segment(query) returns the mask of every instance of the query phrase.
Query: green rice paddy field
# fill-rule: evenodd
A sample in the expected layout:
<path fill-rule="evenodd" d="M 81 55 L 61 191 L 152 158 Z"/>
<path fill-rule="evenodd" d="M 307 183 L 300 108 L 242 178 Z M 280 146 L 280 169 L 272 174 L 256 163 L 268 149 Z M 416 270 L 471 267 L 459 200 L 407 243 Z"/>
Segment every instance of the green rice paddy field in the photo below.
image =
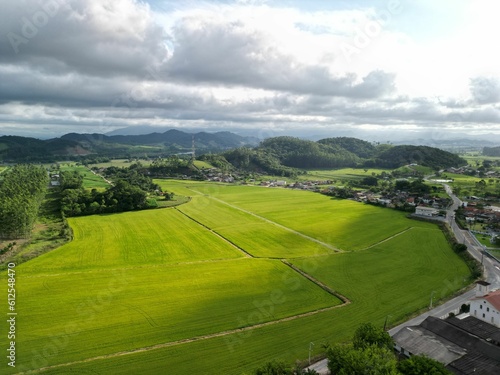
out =
<path fill-rule="evenodd" d="M 439 229 L 434 225 L 408 219 L 399 212 L 348 201 L 334 200 L 316 193 L 255 187 L 231 186 L 166 180 L 160 181 L 164 189 L 192 198 L 189 203 L 173 208 L 75 218 L 69 220 L 76 236 L 72 242 L 15 268 L 17 296 L 16 305 L 16 368 L 8 367 L 6 357 L 0 365 L 0 372 L 10 374 L 25 371 L 47 374 L 247 374 L 268 360 L 278 359 L 290 362 L 307 359 L 310 341 L 315 343 L 313 355 L 321 355 L 322 344 L 348 340 L 359 323 L 370 322 L 382 326 L 387 316 L 394 325 L 428 304 L 430 292 L 443 299 L 462 287 L 470 273 L 465 264 L 453 253 Z M 294 266 L 325 285 L 326 289 L 301 275 Z M 1 335 L 0 347 L 8 349 L 7 335 Z M 0 282 L 7 285 L 6 275 L 3 271 Z M 345 304 L 336 296 L 342 296 L 349 301 Z M 8 326 L 4 321 L 2 331 L 7 332 Z"/>
<path fill-rule="evenodd" d="M 101 177 L 91 172 L 90 169 L 82 165 L 77 165 L 73 163 L 61 164 L 61 171 L 76 171 L 82 175 L 83 175 L 83 187 L 87 189 L 92 189 L 94 188 L 103 190 L 110 185 Z"/>

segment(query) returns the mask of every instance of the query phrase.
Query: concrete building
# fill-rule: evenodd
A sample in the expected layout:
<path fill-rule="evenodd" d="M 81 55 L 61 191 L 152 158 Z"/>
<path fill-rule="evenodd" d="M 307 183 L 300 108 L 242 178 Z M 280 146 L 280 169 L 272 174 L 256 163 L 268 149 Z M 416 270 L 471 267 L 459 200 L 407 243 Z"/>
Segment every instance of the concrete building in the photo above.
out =
<path fill-rule="evenodd" d="M 438 210 L 434 208 L 431 207 L 419 206 L 416 208 L 415 214 L 420 216 L 429 217 L 433 217 L 437 215 L 438 214 Z"/>

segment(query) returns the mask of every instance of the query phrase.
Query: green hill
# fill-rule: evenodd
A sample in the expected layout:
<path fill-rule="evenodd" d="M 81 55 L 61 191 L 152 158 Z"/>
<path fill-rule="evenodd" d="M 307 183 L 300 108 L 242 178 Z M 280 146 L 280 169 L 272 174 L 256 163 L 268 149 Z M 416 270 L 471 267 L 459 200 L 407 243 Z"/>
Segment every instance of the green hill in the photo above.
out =
<path fill-rule="evenodd" d="M 323 168 L 327 169 L 351 167 L 369 167 L 396 168 L 413 163 L 433 168 L 457 167 L 466 164 L 465 160 L 449 152 L 426 146 L 394 146 L 386 144 L 376 145 L 354 138 L 331 138 L 323 139 L 317 142 L 285 136 L 266 139 L 255 149 L 242 148 L 228 151 L 221 155 L 236 168 L 267 173 L 276 175 L 291 176 L 300 173 L 301 169 Z"/>
<path fill-rule="evenodd" d="M 389 168 L 396 168 L 413 163 L 437 169 L 452 167 L 456 167 L 468 164 L 465 160 L 454 154 L 443 150 L 427 146 L 416 146 L 402 145 L 400 146 L 394 146 L 383 152 L 373 161 L 375 166 Z"/>

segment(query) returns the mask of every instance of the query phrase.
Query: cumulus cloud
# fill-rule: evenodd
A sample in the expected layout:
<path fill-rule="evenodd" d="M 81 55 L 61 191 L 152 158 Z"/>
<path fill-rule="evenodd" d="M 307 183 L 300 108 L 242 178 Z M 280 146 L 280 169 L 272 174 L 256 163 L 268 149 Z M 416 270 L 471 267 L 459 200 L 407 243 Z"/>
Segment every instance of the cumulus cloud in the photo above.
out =
<path fill-rule="evenodd" d="M 496 103 L 500 101 L 500 82 L 497 78 L 489 77 L 476 77 L 471 79 L 470 84 L 471 95 L 472 95 L 474 101 L 480 104 L 485 104 Z"/>
<path fill-rule="evenodd" d="M 146 76 L 151 68 L 162 64 L 168 58 L 168 51 L 164 43 L 165 35 L 164 30 L 156 25 L 148 5 L 130 0 L 118 0 L 110 2 L 104 2 L 97 0 L 80 1 L 76 0 L 49 0 L 45 1 L 31 0 L 21 1 L 7 0 L 2 3 L 2 12 L 0 16 L 0 33 L 2 40 L 0 47 L 0 63 L 13 63 L 40 67 L 51 72 L 77 72 L 85 75 L 104 76 L 122 75 L 140 77 Z"/>
<path fill-rule="evenodd" d="M 379 97 L 394 91 L 394 74 L 384 72 L 379 70 L 371 72 L 361 79 L 354 73 L 336 74 L 323 64 L 305 64 L 294 55 L 280 49 L 280 42 L 262 30 L 257 30 L 243 21 L 236 19 L 232 22 L 228 22 L 215 15 L 213 18 L 188 17 L 181 20 L 172 31 L 175 42 L 175 51 L 167 66 L 168 74 L 172 79 L 193 82 L 209 82 L 217 84 L 239 85 L 298 93 L 367 98 Z"/>
<path fill-rule="evenodd" d="M 147 2 L 136 0 L 116 0 L 109 2 L 98 0 L 3 0 L 0 16 L 0 133 L 19 125 L 32 129 L 38 124 L 41 129 L 93 130 L 101 132 L 128 125 L 184 125 L 244 127 L 248 125 L 265 127 L 302 125 L 328 127 L 387 126 L 450 127 L 459 124 L 499 124 L 500 82 L 498 76 L 477 74 L 470 80 L 466 97 L 441 97 L 428 82 L 438 81 L 441 73 L 408 35 L 390 29 L 391 23 L 386 21 L 379 33 L 368 37 L 369 43 L 347 62 L 340 46 L 352 42 L 374 19 L 377 9 L 358 6 L 349 9 L 307 10 L 262 0 L 245 0 L 230 2 L 203 1 L 177 2 L 162 14 L 160 6 L 150 7 Z M 416 86 L 430 94 L 416 97 L 400 90 Z M 420 53 L 417 63 L 425 62 L 425 69 L 404 69 Z"/>

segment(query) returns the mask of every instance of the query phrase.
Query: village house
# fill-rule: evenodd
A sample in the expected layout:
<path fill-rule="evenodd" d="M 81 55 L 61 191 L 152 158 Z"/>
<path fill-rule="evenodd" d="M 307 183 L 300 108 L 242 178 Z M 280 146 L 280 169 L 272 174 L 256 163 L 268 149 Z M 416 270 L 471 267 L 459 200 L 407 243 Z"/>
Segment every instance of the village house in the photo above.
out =
<path fill-rule="evenodd" d="M 444 364 L 448 370 L 455 374 L 464 375 L 474 373 L 474 368 L 478 374 L 489 375 L 498 375 L 500 371 L 500 328 L 482 321 L 466 314 L 444 320 L 435 317 L 429 316 L 418 326 L 405 327 L 398 331 L 393 337 L 395 343 L 394 348 L 402 357 L 410 357 L 414 355 L 425 355 Z"/>
<path fill-rule="evenodd" d="M 438 215 L 438 211 L 437 209 L 432 207 L 419 206 L 417 207 L 416 208 L 415 215 L 427 217 L 433 217 Z"/>
<path fill-rule="evenodd" d="M 490 284 L 483 281 L 476 282 L 476 297 L 471 300 L 470 309 L 470 314 L 475 317 L 490 324 L 500 327 L 500 290 L 490 292 L 489 289 Z"/>

